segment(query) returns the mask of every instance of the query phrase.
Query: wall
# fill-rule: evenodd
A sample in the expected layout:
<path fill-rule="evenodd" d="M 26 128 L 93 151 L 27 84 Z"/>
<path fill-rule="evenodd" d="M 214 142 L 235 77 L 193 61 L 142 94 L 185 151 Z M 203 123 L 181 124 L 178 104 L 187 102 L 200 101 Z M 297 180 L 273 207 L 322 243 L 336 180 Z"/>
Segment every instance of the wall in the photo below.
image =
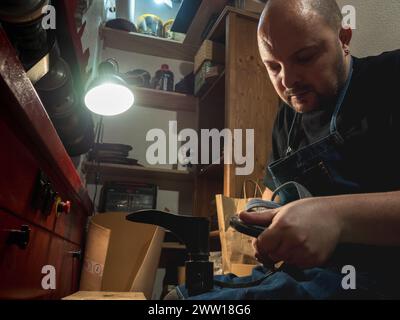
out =
<path fill-rule="evenodd" d="M 379 54 L 385 51 L 400 49 L 400 0 L 338 0 L 337 2 L 341 7 L 345 5 L 353 5 L 356 9 L 356 31 L 355 29 L 351 47 L 353 55 L 360 57 Z"/>

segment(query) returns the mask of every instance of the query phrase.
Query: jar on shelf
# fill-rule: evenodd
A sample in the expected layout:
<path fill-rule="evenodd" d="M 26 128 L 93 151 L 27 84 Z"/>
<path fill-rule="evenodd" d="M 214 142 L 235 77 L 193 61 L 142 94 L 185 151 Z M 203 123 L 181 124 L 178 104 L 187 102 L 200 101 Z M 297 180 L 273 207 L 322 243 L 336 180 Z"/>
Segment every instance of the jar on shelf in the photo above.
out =
<path fill-rule="evenodd" d="M 157 71 L 153 80 L 153 88 L 158 90 L 169 91 L 173 91 L 174 83 L 174 73 L 170 70 L 168 65 L 167 64 L 163 64 L 159 70 Z"/>

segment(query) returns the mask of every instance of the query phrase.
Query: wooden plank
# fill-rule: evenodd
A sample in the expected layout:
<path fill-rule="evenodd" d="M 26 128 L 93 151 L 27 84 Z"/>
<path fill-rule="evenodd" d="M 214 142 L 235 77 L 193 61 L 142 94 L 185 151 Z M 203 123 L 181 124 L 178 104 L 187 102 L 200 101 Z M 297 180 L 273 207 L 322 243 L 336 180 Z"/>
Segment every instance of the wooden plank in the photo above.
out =
<path fill-rule="evenodd" d="M 184 44 L 180 42 L 162 38 L 145 35 L 137 33 L 127 32 L 110 28 L 101 25 L 100 30 L 100 36 L 104 42 L 102 46 L 111 48 L 153 56 L 178 60 L 181 60 L 193 63 L 195 54 L 196 54 L 199 46 Z"/>
<path fill-rule="evenodd" d="M 146 299 L 143 293 L 131 292 L 107 292 L 85 291 L 80 291 L 73 294 L 62 299 L 63 300 L 146 300 Z"/>
<path fill-rule="evenodd" d="M 227 15 L 224 19 L 226 27 L 226 50 L 227 50 L 225 63 L 226 67 L 226 76 L 225 83 L 226 81 L 225 100 L 225 127 L 232 127 L 234 124 L 236 115 L 233 109 L 235 102 L 236 79 L 237 75 L 235 62 L 239 53 L 231 50 L 236 50 L 237 46 L 237 17 L 236 13 L 227 14 Z M 224 167 L 224 190 L 223 194 L 229 197 L 233 197 L 234 193 L 235 173 L 234 175 L 235 168 L 233 164 L 229 165 L 227 163 Z"/>
<path fill-rule="evenodd" d="M 201 36 L 213 14 L 218 14 L 223 11 L 224 7 L 230 1 L 226 0 L 203 0 L 192 23 L 189 28 L 187 32 L 186 37 L 183 44 L 194 45 L 200 47 L 202 41 Z"/>
<path fill-rule="evenodd" d="M 224 195 L 231 197 L 241 197 L 243 182 L 247 179 L 260 180 L 265 174 L 265 168 L 272 146 L 272 130 L 278 106 L 278 97 L 258 53 L 257 32 L 257 21 L 245 15 L 229 12 L 227 19 L 227 42 L 226 47 L 228 54 L 226 65 L 226 101 L 225 126 L 230 129 L 255 129 L 255 138 L 254 171 L 250 176 L 236 176 L 236 165 L 225 165 L 224 180 Z M 243 154 L 245 151 L 245 132 L 243 138 Z"/>
<path fill-rule="evenodd" d="M 176 190 L 178 191 L 191 185 L 193 181 L 193 176 L 190 172 L 177 170 L 173 170 L 153 168 L 135 166 L 121 165 L 105 163 L 86 162 L 83 163 L 83 172 L 87 174 L 87 182 L 94 185 L 96 173 L 99 173 L 100 177 L 100 185 L 106 181 L 122 181 L 120 182 L 132 181 L 157 184 L 162 190 Z M 178 185 L 177 182 L 181 182 Z M 189 185 L 185 185 L 186 182 Z"/>
<path fill-rule="evenodd" d="M 203 176 L 197 176 L 196 181 L 195 198 L 193 211 L 195 216 L 206 217 L 211 217 L 215 215 L 217 211 L 215 200 L 215 196 L 218 194 L 222 194 L 223 190 L 223 179 L 214 179 L 209 177 Z"/>
<path fill-rule="evenodd" d="M 171 249 L 182 250 L 186 250 L 186 246 L 183 244 L 172 242 L 164 242 L 162 245 L 162 249 Z"/>
<path fill-rule="evenodd" d="M 160 109 L 174 111 L 179 111 L 196 112 L 197 98 L 193 96 L 174 92 L 170 92 L 166 91 L 143 88 L 131 86 L 131 90 L 132 90 L 135 96 L 135 104 L 140 106 Z"/>

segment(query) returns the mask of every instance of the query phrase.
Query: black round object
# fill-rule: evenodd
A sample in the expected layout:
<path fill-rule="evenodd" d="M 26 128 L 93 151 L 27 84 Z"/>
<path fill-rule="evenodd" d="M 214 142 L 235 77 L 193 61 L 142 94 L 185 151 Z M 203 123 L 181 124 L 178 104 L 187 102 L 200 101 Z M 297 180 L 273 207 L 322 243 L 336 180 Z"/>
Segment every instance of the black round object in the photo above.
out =
<path fill-rule="evenodd" d="M 84 131 L 81 131 L 81 136 L 73 142 L 69 143 L 68 142 L 64 143 L 65 148 L 70 156 L 73 157 L 81 155 L 89 152 L 91 148 L 93 148 L 95 138 L 93 121 L 90 114 L 87 112 L 82 112 L 81 117 L 82 121 L 86 124 Z"/>
<path fill-rule="evenodd" d="M 51 50 L 55 42 L 55 35 L 44 30 L 42 26 L 42 16 L 34 20 L 22 23 L 4 22 L 2 24 L 10 40 L 17 51 L 20 59 L 27 71 L 33 66 Z"/>
<path fill-rule="evenodd" d="M 57 60 L 51 63 L 50 71 L 40 80 L 34 85 L 46 108 L 50 105 L 52 108 L 56 108 L 60 105 L 64 103 L 64 99 L 71 96 L 73 90 L 72 77 L 68 64 L 63 59 L 58 57 Z"/>
<path fill-rule="evenodd" d="M 111 20 L 110 20 L 106 22 L 105 26 L 111 28 L 124 31 L 131 32 L 137 32 L 137 28 L 136 28 L 135 24 L 125 19 L 119 18 Z"/>
<path fill-rule="evenodd" d="M 57 56 L 55 47 L 53 47 L 50 64 L 50 71 L 40 80 L 34 85 L 43 104 L 46 109 L 53 124 L 66 150 L 70 156 L 77 156 L 88 152 L 93 145 L 94 141 L 93 121 L 88 110 L 81 105 L 77 96 L 74 90 L 72 75 L 68 64 L 61 57 Z"/>
<path fill-rule="evenodd" d="M 0 0 L 0 19 L 9 22 L 18 23 L 22 23 L 34 20 L 42 16 L 42 9 L 44 6 L 49 4 L 49 0 Z"/>
<path fill-rule="evenodd" d="M 139 87 L 144 87 L 149 88 L 150 86 L 151 75 L 148 71 L 140 69 L 136 69 L 126 73 L 124 76 L 125 81 L 129 84 L 132 85 Z"/>

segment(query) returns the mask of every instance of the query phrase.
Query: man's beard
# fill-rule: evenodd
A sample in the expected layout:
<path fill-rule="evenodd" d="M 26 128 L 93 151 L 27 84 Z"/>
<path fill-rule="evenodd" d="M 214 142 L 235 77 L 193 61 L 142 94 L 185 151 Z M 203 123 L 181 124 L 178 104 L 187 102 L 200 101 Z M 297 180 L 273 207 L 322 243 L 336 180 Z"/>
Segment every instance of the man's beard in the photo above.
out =
<path fill-rule="evenodd" d="M 339 51 L 337 58 L 336 69 L 336 82 L 334 85 L 330 94 L 323 95 L 317 94 L 317 98 L 319 102 L 318 108 L 323 108 L 336 105 L 340 92 L 343 90 L 347 80 L 346 75 L 346 67 L 345 60 Z"/>
<path fill-rule="evenodd" d="M 311 91 L 315 94 L 317 102 L 317 106 L 313 110 L 324 109 L 328 109 L 335 106 L 339 94 L 344 87 L 347 79 L 346 76 L 346 69 L 345 60 L 341 54 L 340 47 L 337 53 L 336 60 L 335 81 L 330 92 L 325 94 L 321 94 L 317 92 L 312 88 L 308 86 L 300 87 L 294 89 L 290 89 L 285 92 L 286 97 L 288 98 L 289 104 L 294 110 L 295 108 L 290 102 L 290 95 L 294 95 L 298 92 L 307 91 Z"/>

